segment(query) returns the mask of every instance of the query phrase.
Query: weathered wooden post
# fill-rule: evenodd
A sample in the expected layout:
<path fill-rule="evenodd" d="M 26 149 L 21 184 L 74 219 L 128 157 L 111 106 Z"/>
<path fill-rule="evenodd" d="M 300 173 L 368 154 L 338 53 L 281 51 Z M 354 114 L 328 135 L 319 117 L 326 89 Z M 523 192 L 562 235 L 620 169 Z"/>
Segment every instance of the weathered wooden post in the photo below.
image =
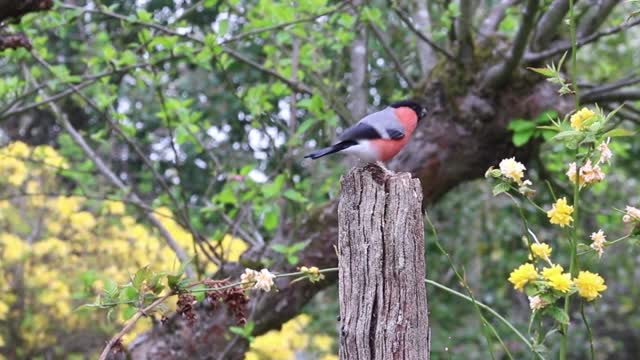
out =
<path fill-rule="evenodd" d="M 363 168 L 355 168 L 341 179 L 342 191 L 338 209 L 339 225 L 339 292 L 341 329 L 340 340 L 340 360 L 394 359 L 411 360 L 429 360 L 430 348 L 430 337 L 425 284 L 424 229 L 421 207 L 422 195 L 419 179 L 412 179 L 409 173 L 388 175 L 375 165 L 368 165 Z"/>

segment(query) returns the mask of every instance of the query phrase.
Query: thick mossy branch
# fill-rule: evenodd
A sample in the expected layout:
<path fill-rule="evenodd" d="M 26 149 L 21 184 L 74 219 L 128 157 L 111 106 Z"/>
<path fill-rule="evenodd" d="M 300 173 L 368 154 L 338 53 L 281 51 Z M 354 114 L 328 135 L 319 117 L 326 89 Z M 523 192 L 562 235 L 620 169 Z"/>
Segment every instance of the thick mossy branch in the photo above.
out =
<path fill-rule="evenodd" d="M 19 20 L 22 16 L 28 13 L 48 10 L 52 8 L 53 4 L 53 0 L 25 0 L 21 1 L 7 0 L 0 0 L 0 26 L 6 20 Z M 7 49 L 14 49 L 22 47 L 31 50 L 31 43 L 24 33 L 0 33 L 0 52 L 1 52 Z"/>

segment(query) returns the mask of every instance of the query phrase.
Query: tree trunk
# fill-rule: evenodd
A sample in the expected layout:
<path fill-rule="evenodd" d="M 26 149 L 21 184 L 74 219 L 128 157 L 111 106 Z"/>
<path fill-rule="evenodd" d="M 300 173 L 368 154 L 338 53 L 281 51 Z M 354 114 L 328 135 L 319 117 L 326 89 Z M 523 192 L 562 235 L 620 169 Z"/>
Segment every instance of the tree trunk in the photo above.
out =
<path fill-rule="evenodd" d="M 422 360 L 429 358 L 430 344 L 425 277 L 424 232 L 421 208 L 422 194 L 419 180 L 411 178 L 409 172 L 389 176 L 374 164 L 363 168 L 356 168 L 342 178 L 342 192 L 338 212 L 339 294 L 341 327 L 340 344 L 340 359 L 345 360 L 391 359 Z"/>

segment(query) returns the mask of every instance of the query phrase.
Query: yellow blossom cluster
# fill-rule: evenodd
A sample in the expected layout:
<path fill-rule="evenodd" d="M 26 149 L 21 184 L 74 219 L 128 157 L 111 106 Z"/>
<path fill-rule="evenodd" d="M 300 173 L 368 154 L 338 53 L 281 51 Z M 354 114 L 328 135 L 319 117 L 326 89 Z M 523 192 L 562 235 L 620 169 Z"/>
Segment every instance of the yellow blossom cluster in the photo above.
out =
<path fill-rule="evenodd" d="M 257 338 L 251 343 L 249 351 L 245 354 L 245 360 L 287 360 L 296 358 L 296 353 L 302 351 L 309 352 L 313 352 L 314 358 L 321 360 L 336 360 L 339 358 L 334 354 L 335 346 L 333 337 L 326 334 L 309 334 L 304 331 L 312 321 L 311 317 L 306 314 L 301 314 L 285 323 L 280 331 L 272 330 Z"/>
<path fill-rule="evenodd" d="M 564 197 L 557 200 L 553 205 L 551 210 L 547 211 L 547 215 L 551 223 L 554 224 L 560 225 L 560 228 L 570 224 L 574 219 L 570 216 L 573 212 L 573 206 L 568 205 L 565 197 Z"/>
<path fill-rule="evenodd" d="M 522 265 L 513 271 L 507 280 L 513 284 L 515 289 L 522 291 L 525 285 L 529 282 L 537 279 L 539 275 L 533 264 L 527 263 Z"/>
<path fill-rule="evenodd" d="M 582 109 L 573 114 L 570 118 L 570 123 L 572 128 L 579 131 L 583 130 L 587 127 L 588 123 L 587 121 L 591 119 L 595 114 L 593 111 L 586 107 L 583 107 Z"/>
<path fill-rule="evenodd" d="M 72 341 L 74 334 L 85 331 L 107 338 L 121 328 L 124 318 L 118 313 L 116 322 L 106 320 L 103 311 L 73 311 L 81 304 L 93 301 L 108 280 L 124 283 L 140 268 L 150 264 L 153 271 L 170 271 L 180 265 L 174 253 L 155 230 L 142 223 L 136 215 L 128 212 L 126 204 L 117 200 L 95 201 L 79 196 L 53 196 L 49 194 L 62 192 L 58 171 L 67 167 L 67 161 L 50 146 L 30 147 L 23 143 L 15 142 L 0 149 L 0 196 L 11 200 L 0 200 L 0 324 L 17 324 L 18 333 L 10 332 L 8 328 L 0 326 L 0 342 L 21 340 L 21 350 L 33 354 L 57 344 Z M 194 256 L 192 235 L 173 220 L 173 215 L 168 208 L 155 209 L 159 219 L 190 257 Z M 224 258 L 235 262 L 248 246 L 241 240 L 227 235 L 222 239 L 220 248 L 224 249 Z M 125 339 L 130 340 L 150 326 L 149 321 L 139 321 L 137 326 Z M 17 300 L 25 305 L 16 310 L 8 311 Z M 215 271 L 215 265 L 209 264 L 206 272 Z M 16 281 L 18 275 L 22 280 Z"/>
<path fill-rule="evenodd" d="M 530 247 L 531 250 L 534 255 L 539 258 L 548 261 L 552 251 L 552 249 L 548 244 L 544 243 L 533 243 Z"/>
<path fill-rule="evenodd" d="M 525 286 L 531 282 L 540 281 L 550 288 L 559 292 L 565 294 L 575 288 L 581 296 L 590 301 L 601 295 L 599 293 L 607 289 L 603 279 L 600 275 L 585 271 L 581 271 L 577 277 L 572 279 L 571 274 L 565 272 L 562 266 L 557 264 L 546 267 L 539 273 L 533 264 L 529 263 L 525 263 L 512 271 L 508 279 L 514 286 L 515 290 L 524 291 Z M 545 306 L 546 302 L 542 300 L 539 296 L 529 297 L 531 309 L 537 310 Z"/>
<path fill-rule="evenodd" d="M 600 296 L 600 292 L 601 292 L 607 289 L 607 287 L 604 282 L 604 279 L 600 275 L 592 273 L 588 271 L 580 271 L 577 278 L 574 281 L 580 295 L 585 298 L 589 301 L 593 300 Z"/>
<path fill-rule="evenodd" d="M 550 287 L 561 292 L 565 293 L 569 291 L 572 285 L 571 275 L 569 273 L 565 273 L 563 267 L 559 265 L 552 265 L 551 267 L 547 267 L 542 270 L 542 275 L 549 283 Z"/>

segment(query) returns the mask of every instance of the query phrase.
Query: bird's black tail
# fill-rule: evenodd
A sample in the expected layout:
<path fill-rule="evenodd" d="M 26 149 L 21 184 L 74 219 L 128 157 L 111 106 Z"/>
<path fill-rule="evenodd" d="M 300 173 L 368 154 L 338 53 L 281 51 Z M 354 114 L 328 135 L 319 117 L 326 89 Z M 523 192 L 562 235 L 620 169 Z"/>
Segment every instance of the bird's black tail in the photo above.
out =
<path fill-rule="evenodd" d="M 328 147 L 321 149 L 315 151 L 304 156 L 304 158 L 310 158 L 314 160 L 327 155 L 338 152 L 352 146 L 357 144 L 357 141 L 348 140 L 347 141 L 343 141 Z"/>

